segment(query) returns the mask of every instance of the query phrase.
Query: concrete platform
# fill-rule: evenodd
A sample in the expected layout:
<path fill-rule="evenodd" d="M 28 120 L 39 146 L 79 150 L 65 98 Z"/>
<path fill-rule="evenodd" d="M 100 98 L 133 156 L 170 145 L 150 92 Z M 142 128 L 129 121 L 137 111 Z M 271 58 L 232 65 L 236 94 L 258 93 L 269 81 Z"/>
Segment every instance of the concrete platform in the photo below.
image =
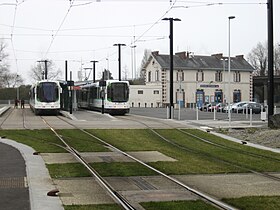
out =
<path fill-rule="evenodd" d="M 59 191 L 59 196 L 64 206 L 65 205 L 80 205 L 99 204 L 103 204 L 114 203 L 114 202 L 110 196 L 104 191 L 94 179 L 94 178 L 89 177 L 91 178 L 61 179 L 55 179 L 53 180 L 60 192 Z"/>
<path fill-rule="evenodd" d="M 124 155 L 117 152 L 83 152 L 85 153 L 81 153 L 81 155 L 86 161 L 91 162 L 133 162 L 133 160 Z M 148 162 L 169 161 L 176 161 L 176 160 L 161 153 L 157 151 L 141 151 L 137 152 L 129 152 L 127 153 L 143 161 L 144 162 Z M 40 154 L 44 160 L 47 164 L 51 164 L 60 163 L 58 164 L 67 163 L 74 163 L 78 161 L 69 153 L 42 153 Z"/>
<path fill-rule="evenodd" d="M 278 181 L 272 180 L 268 178 L 256 175 L 250 174 L 226 174 L 228 175 L 220 174 L 215 175 L 200 175 L 174 176 L 179 180 L 188 185 L 196 189 L 216 197 L 219 198 L 237 198 L 247 196 L 280 196 L 280 182 Z M 279 176 L 280 173 L 273 175 Z"/>
<path fill-rule="evenodd" d="M 213 175 L 191 175 L 173 176 L 177 179 L 186 184 L 211 196 L 219 199 L 224 198 L 235 198 L 247 196 L 280 196 L 280 183 L 266 178 L 251 174 L 217 174 Z M 198 198 L 183 188 L 161 176 L 142 176 L 140 177 L 109 177 L 105 178 L 107 182 L 130 201 L 138 206 L 140 202 L 159 201 L 186 200 L 194 200 Z M 64 179 L 54 180 L 55 183 L 60 191 L 61 199 L 64 205 L 79 204 L 94 204 L 109 203 L 113 202 L 107 194 L 102 190 L 94 179 L 95 178 L 78 178 L 76 179 Z M 276 175 L 280 177 L 280 173 Z"/>

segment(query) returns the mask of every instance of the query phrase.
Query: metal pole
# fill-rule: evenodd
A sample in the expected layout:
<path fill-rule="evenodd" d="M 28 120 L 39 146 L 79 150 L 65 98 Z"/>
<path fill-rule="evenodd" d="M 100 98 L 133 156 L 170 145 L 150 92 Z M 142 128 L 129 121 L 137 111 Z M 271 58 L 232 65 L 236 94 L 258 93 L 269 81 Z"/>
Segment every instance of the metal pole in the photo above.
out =
<path fill-rule="evenodd" d="M 235 18 L 235 16 L 230 16 L 228 17 L 229 21 L 229 28 L 228 32 L 229 30 L 228 45 L 228 51 L 229 49 L 228 56 L 228 102 L 229 106 L 228 113 L 229 123 L 229 127 L 231 127 L 231 108 L 230 104 L 231 100 L 231 90 L 230 86 L 231 80 L 231 72 L 230 74 L 231 66 L 231 62 L 230 58 L 231 60 L 230 53 L 230 20 Z"/>
<path fill-rule="evenodd" d="M 94 63 L 93 64 L 93 83 L 95 83 L 95 70 L 96 72 L 95 67 L 95 63 L 99 62 L 95 60 L 94 60 L 90 62 Z"/>
<path fill-rule="evenodd" d="M 124 44 L 115 44 L 112 46 L 118 46 L 118 63 L 119 77 L 119 81 L 121 81 L 121 46 L 127 46 Z"/>
<path fill-rule="evenodd" d="M 173 103 L 173 19 L 171 18 L 169 19 L 170 23 L 170 112 L 169 119 L 172 119 L 172 108 L 174 104 Z"/>
<path fill-rule="evenodd" d="M 273 54 L 273 0 L 268 0 L 267 4 L 268 26 L 268 87 L 267 91 L 268 111 L 268 127 L 272 128 L 273 126 L 272 117 L 274 113 L 274 84 L 273 65 L 273 59 L 274 61 Z"/>
<path fill-rule="evenodd" d="M 70 114 L 72 114 L 73 108 L 73 89 L 72 91 L 73 87 L 71 84 L 70 89 Z M 72 81 L 72 71 L 70 71 L 70 81 Z"/>
<path fill-rule="evenodd" d="M 65 62 L 65 81 L 67 81 L 67 77 L 68 75 L 67 76 L 68 72 L 68 64 L 66 59 Z"/>
<path fill-rule="evenodd" d="M 46 60 L 44 61 L 45 65 L 45 80 L 47 80 L 48 73 L 47 64 L 48 61 Z"/>
<path fill-rule="evenodd" d="M 118 60 L 119 68 L 118 66 L 119 72 L 119 81 L 121 81 L 121 47 L 119 43 L 118 46 L 118 56 L 119 56 Z"/>
<path fill-rule="evenodd" d="M 172 109 L 174 105 L 173 102 L 173 21 L 181 21 L 180 19 L 176 18 L 165 18 L 161 20 L 168 20 L 170 24 L 170 37 L 169 35 L 170 41 L 170 95 L 170 105 L 169 110 L 170 108 L 169 115 L 169 119 L 172 119 Z"/>

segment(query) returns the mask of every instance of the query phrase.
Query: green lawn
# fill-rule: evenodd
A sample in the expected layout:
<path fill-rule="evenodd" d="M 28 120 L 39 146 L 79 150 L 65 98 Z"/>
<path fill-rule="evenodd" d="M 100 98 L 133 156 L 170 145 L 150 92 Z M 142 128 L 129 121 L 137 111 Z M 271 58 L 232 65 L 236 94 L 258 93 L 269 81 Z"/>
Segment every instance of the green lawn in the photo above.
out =
<path fill-rule="evenodd" d="M 280 196 L 253 196 L 251 197 L 246 197 L 231 199 L 223 199 L 223 201 L 227 203 L 240 209 L 249 210 L 279 210 L 280 208 Z"/>
<path fill-rule="evenodd" d="M 70 205 L 72 206 L 68 205 L 64 206 L 64 209 L 67 210 L 122 210 L 122 209 L 119 205 L 115 204 L 100 204 L 98 205 Z"/>
<path fill-rule="evenodd" d="M 195 200 L 197 201 L 179 201 L 161 202 L 153 202 L 141 203 L 141 207 L 142 205 L 145 209 L 146 210 L 218 210 L 215 207 L 200 200 Z"/>
<path fill-rule="evenodd" d="M 51 130 L 47 129 L 44 129 L 40 130 L 0 130 L 0 136 L 7 136 L 5 137 L 27 145 L 31 147 L 36 151 L 38 152 L 45 153 L 66 152 L 64 149 L 56 145 L 64 146 L 62 142 L 55 136 Z"/>

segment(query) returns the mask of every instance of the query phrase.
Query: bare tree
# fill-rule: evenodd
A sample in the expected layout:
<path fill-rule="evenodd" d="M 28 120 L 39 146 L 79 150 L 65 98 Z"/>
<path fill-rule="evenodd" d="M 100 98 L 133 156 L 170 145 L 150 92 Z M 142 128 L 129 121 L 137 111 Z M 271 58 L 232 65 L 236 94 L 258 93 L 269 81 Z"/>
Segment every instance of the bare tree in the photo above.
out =
<path fill-rule="evenodd" d="M 122 71 L 122 79 L 124 80 L 128 80 L 129 75 L 129 71 L 127 65 L 125 65 Z"/>
<path fill-rule="evenodd" d="M 145 49 L 143 57 L 141 62 L 141 66 L 139 70 L 139 77 L 140 83 L 144 83 L 145 79 L 145 70 L 144 68 L 145 66 L 148 61 L 148 60 L 151 55 L 151 50 L 147 49 Z"/>
<path fill-rule="evenodd" d="M 267 53 L 268 53 L 267 47 L 267 43 L 261 43 L 259 42 L 256 47 L 252 49 L 250 53 L 248 55 L 248 60 L 251 65 L 255 68 L 254 75 L 259 76 L 263 76 L 267 75 L 268 68 L 267 63 L 268 65 L 268 57 Z M 280 47 L 278 42 L 274 47 L 274 75 L 280 75 Z"/>
<path fill-rule="evenodd" d="M 250 53 L 248 55 L 248 60 L 251 65 L 255 68 L 255 70 L 254 74 L 260 76 L 265 76 L 267 72 L 267 59 L 268 61 L 267 54 L 267 43 L 264 44 L 264 43 L 259 42 L 256 47 L 252 49 Z"/>
<path fill-rule="evenodd" d="M 278 43 L 276 43 L 274 50 L 274 74 L 276 75 L 280 75 L 280 44 Z"/>
<path fill-rule="evenodd" d="M 44 78 L 45 70 L 45 63 L 43 62 L 37 62 L 37 63 L 34 67 L 33 65 L 31 69 L 29 72 L 29 76 L 35 81 L 39 81 L 43 79 Z M 60 79 L 61 74 L 62 76 L 62 72 L 60 69 L 56 69 L 55 65 L 53 61 L 49 60 L 47 63 L 47 77 L 49 80 L 53 80 Z"/>
<path fill-rule="evenodd" d="M 7 47 L 6 42 L 5 44 L 3 40 L 0 40 L 0 87 L 16 87 L 23 84 L 23 80 L 21 76 L 16 73 L 11 73 L 10 70 L 10 66 L 8 62 L 7 61 L 9 54 L 5 52 L 5 50 Z"/>
<path fill-rule="evenodd" d="M 3 78 L 3 86 L 9 88 L 14 88 L 19 86 L 23 84 L 23 78 L 19 75 L 16 73 L 8 73 L 4 74 L 2 78 Z"/>

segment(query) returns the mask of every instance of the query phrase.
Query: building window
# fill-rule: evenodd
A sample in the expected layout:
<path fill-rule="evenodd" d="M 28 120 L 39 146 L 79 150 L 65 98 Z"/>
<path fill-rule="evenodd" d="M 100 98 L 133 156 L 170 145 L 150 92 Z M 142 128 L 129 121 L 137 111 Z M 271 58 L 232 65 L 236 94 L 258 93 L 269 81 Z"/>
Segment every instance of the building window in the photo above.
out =
<path fill-rule="evenodd" d="M 148 82 L 151 82 L 151 71 L 149 71 L 148 74 Z"/>
<path fill-rule="evenodd" d="M 200 81 L 198 82 L 204 81 L 204 72 L 202 70 L 198 70 L 196 74 L 196 81 Z"/>
<path fill-rule="evenodd" d="M 155 94 L 159 94 L 159 90 L 154 90 L 153 93 Z"/>
<path fill-rule="evenodd" d="M 138 90 L 138 94 L 143 94 L 143 90 Z"/>
<path fill-rule="evenodd" d="M 223 76 L 221 71 L 217 71 L 215 74 L 215 81 L 218 82 L 222 82 L 222 76 Z"/>
<path fill-rule="evenodd" d="M 158 81 L 159 81 L 159 70 L 156 70 L 155 75 L 155 80 Z"/>
<path fill-rule="evenodd" d="M 237 72 L 234 72 L 234 82 L 240 82 L 241 80 L 241 75 L 239 71 L 235 71 Z"/>
<path fill-rule="evenodd" d="M 176 81 L 184 81 L 184 72 L 182 71 L 177 71 L 176 77 Z"/>

